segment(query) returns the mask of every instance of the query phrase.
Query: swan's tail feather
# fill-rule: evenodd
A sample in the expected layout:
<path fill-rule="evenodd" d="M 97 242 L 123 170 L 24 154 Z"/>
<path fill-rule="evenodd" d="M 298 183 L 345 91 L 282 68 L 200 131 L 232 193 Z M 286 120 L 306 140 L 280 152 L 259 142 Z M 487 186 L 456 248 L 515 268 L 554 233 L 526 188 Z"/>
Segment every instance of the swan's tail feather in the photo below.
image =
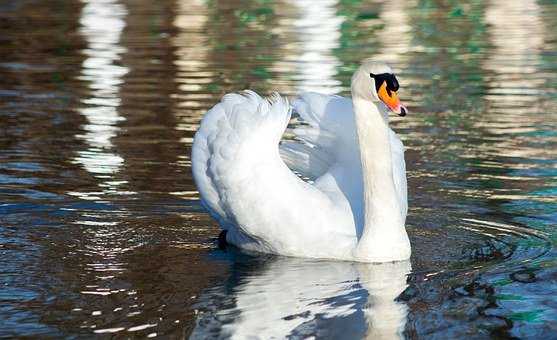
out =
<path fill-rule="evenodd" d="M 202 201 L 212 215 L 224 226 L 237 223 L 232 205 L 241 203 L 231 203 L 228 195 L 239 186 L 249 182 L 249 175 L 245 169 L 255 166 L 257 162 L 276 149 L 290 119 L 291 110 L 287 100 L 276 93 L 267 98 L 263 98 L 253 91 L 246 90 L 242 92 L 226 94 L 221 101 L 206 113 L 195 136 L 192 151 L 192 170 Z"/>

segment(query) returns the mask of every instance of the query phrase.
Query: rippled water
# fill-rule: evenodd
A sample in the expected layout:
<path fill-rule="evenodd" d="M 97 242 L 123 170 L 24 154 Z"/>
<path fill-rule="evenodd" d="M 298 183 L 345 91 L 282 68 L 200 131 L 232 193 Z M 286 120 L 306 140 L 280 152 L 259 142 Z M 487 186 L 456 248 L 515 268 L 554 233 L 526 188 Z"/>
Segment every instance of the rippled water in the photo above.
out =
<path fill-rule="evenodd" d="M 230 336 L 372 338 L 402 336 L 411 338 L 488 337 L 553 337 L 557 331 L 557 229 L 557 2 L 549 0 L 494 1 L 409 1 L 367 2 L 356 0 L 295 1 L 93 0 L 8 0 L 0 3 L 0 222 L 0 336 L 164 336 L 201 338 Z M 290 96 L 303 89 L 348 95 L 350 75 L 361 58 L 378 55 L 390 61 L 402 85 L 401 95 L 412 111 L 406 118 L 393 118 L 393 125 L 406 144 L 410 210 L 407 224 L 413 247 L 412 263 L 373 265 L 245 255 L 232 250 L 219 251 L 214 242 L 219 230 L 200 205 L 190 172 L 190 149 L 193 135 L 204 112 L 226 92 L 250 87 L 265 94 L 275 89 Z"/>

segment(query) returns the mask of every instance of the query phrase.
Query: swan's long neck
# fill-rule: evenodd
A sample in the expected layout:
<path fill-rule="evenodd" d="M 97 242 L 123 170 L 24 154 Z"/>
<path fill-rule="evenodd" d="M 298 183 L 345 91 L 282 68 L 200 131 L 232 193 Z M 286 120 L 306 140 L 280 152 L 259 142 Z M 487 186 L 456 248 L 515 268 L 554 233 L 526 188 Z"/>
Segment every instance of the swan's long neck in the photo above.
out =
<path fill-rule="evenodd" d="M 383 115 L 375 103 L 364 99 L 354 98 L 353 102 L 355 114 L 355 120 L 360 150 L 363 180 L 364 220 L 364 227 L 355 252 L 355 256 L 363 260 L 380 262 L 405 259 L 409 257 L 410 247 L 404 224 L 405 217 L 401 214 L 400 202 L 394 185 L 390 133 L 387 116 Z"/>

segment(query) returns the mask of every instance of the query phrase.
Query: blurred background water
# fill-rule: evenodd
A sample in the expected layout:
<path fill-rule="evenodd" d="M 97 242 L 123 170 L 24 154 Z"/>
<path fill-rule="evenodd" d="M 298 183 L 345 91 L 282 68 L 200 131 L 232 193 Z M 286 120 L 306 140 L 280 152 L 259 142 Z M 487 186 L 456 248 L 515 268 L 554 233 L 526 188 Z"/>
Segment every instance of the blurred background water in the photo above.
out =
<path fill-rule="evenodd" d="M 370 1 L 354 0 L 159 0 L 4 0 L 0 7 L 0 337 L 170 336 L 199 338 L 255 335 L 263 337 L 390 338 L 397 336 L 412 338 L 496 337 L 551 338 L 557 334 L 557 89 L 557 2 L 551 0 L 489 1 L 413 0 Z M 412 263 L 378 266 L 248 255 L 216 249 L 215 238 L 220 231 L 201 206 L 190 174 L 190 144 L 202 115 L 225 93 L 250 87 L 266 95 L 274 89 L 291 96 L 302 90 L 349 95 L 349 80 L 359 60 L 374 55 L 389 61 L 401 83 L 401 97 L 412 110 L 406 118 L 393 118 L 393 125 L 406 145 L 410 209 L 407 224 L 413 247 Z"/>

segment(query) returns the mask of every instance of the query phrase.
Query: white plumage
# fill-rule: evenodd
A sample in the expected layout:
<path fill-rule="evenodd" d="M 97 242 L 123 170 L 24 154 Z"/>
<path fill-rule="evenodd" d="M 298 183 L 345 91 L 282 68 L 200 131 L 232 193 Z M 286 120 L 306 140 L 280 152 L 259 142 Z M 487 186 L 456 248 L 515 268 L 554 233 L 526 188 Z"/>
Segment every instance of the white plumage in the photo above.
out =
<path fill-rule="evenodd" d="M 235 94 L 228 94 L 205 115 L 195 136 L 192 152 L 192 171 L 204 205 L 227 233 L 227 242 L 247 250 L 293 256 L 377 262 L 404 259 L 410 256 L 408 239 L 403 225 L 407 209 L 405 168 L 403 145 L 386 123 L 386 107 L 372 98 L 365 98 L 370 108 L 354 109 L 352 100 L 342 97 L 303 92 L 290 106 L 288 100 L 276 94 L 264 99 L 250 90 Z M 359 123 L 358 112 L 373 125 L 366 130 L 379 129 L 373 136 L 385 136 L 385 144 L 364 147 L 361 130 L 366 123 Z M 291 118 L 293 110 L 303 123 L 291 131 L 297 138 L 279 143 Z M 385 196 L 385 205 L 381 207 L 364 194 L 371 191 L 395 195 L 393 203 Z M 383 172 L 367 165 L 366 158 L 390 165 L 391 173 L 386 176 L 378 177 Z M 393 72 L 384 64 L 365 62 L 359 70 Z M 373 82 L 357 80 L 356 74 L 353 79 L 353 86 L 365 86 L 370 94 L 375 90 Z M 381 224 L 382 228 L 370 227 L 373 218 L 375 225 Z M 384 182 L 384 188 L 373 188 Z M 398 215 L 391 220 L 390 214 Z M 311 180 L 306 182 L 300 176 Z"/>

